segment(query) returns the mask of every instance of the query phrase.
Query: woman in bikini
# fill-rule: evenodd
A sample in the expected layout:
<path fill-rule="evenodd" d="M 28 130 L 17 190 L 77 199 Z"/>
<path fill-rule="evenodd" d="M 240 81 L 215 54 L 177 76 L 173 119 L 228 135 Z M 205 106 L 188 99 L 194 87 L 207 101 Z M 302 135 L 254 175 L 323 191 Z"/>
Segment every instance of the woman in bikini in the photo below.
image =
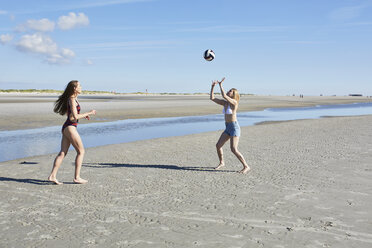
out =
<path fill-rule="evenodd" d="M 224 78 L 220 81 L 213 81 L 212 83 L 210 97 L 211 100 L 216 103 L 223 106 L 223 112 L 225 120 L 226 129 L 221 135 L 216 145 L 217 151 L 218 156 L 220 161 L 219 165 L 215 169 L 217 170 L 222 168 L 225 164 L 224 162 L 222 146 L 230 139 L 230 146 L 231 150 L 240 161 L 243 165 L 243 169 L 239 173 L 246 174 L 250 169 L 241 153 L 238 150 L 238 146 L 240 134 L 240 127 L 237 121 L 237 115 L 236 115 L 238 107 L 240 97 L 236 88 L 231 88 L 226 94 L 222 86 L 222 82 L 226 79 Z M 220 87 L 221 94 L 224 99 L 216 99 L 214 96 L 214 88 L 218 83 Z"/>
<path fill-rule="evenodd" d="M 71 143 L 75 149 L 77 153 L 75 161 L 75 176 L 73 181 L 78 184 L 83 184 L 88 182 L 88 181 L 80 177 L 80 172 L 85 151 L 83 144 L 77 129 L 78 119 L 85 118 L 89 120 L 89 116 L 97 114 L 95 110 L 81 114 L 80 113 L 80 105 L 76 97 L 81 93 L 81 85 L 77 80 L 73 80 L 68 83 L 65 90 L 55 103 L 54 112 L 63 115 L 67 113 L 67 119 L 64 124 L 62 128 L 62 136 L 61 149 L 54 161 L 53 168 L 48 180 L 58 185 L 62 183 L 57 180 L 56 176 L 59 168 L 64 158 L 67 154 L 69 148 Z"/>

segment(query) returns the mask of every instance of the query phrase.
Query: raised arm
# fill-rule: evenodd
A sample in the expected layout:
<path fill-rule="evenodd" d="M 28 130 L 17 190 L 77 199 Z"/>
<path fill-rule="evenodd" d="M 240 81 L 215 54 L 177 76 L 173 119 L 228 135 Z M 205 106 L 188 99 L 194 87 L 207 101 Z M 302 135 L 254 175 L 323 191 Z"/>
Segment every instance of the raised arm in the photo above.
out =
<path fill-rule="evenodd" d="M 210 95 L 210 100 L 211 100 L 216 103 L 222 105 L 226 104 L 225 103 L 225 101 L 220 99 L 215 98 L 214 93 L 214 89 L 215 85 L 219 82 L 217 81 L 212 81 L 212 83 Z"/>
<path fill-rule="evenodd" d="M 94 110 L 89 111 L 91 112 L 87 112 L 82 114 L 78 114 L 76 107 L 76 102 L 75 98 L 71 97 L 70 99 L 69 97 L 69 106 L 71 106 L 71 116 L 69 116 L 70 120 L 74 122 L 76 122 L 78 119 L 85 118 L 89 117 L 91 115 L 95 115 L 96 113 L 96 111 Z"/>
<path fill-rule="evenodd" d="M 222 82 L 226 79 L 224 78 L 220 81 L 218 81 L 218 83 L 220 87 L 222 97 L 229 103 L 232 105 L 235 105 L 233 106 L 237 105 L 237 101 L 236 100 L 229 97 L 225 92 L 222 86 Z"/>

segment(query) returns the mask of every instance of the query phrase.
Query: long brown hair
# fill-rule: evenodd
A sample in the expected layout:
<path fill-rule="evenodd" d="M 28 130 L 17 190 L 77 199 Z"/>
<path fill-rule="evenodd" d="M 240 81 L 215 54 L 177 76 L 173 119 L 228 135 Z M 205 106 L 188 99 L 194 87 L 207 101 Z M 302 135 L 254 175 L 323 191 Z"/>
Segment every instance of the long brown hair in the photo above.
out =
<path fill-rule="evenodd" d="M 232 88 L 231 90 L 233 93 L 233 97 L 232 98 L 236 100 L 238 103 L 240 99 L 240 96 L 237 89 L 236 88 Z"/>
<path fill-rule="evenodd" d="M 78 85 L 78 80 L 73 80 L 69 82 L 64 91 L 62 95 L 60 95 L 58 99 L 55 103 L 54 108 L 54 112 L 60 114 L 60 115 L 64 115 L 67 112 L 68 108 L 68 101 L 71 96 L 75 94 L 75 90 Z"/>

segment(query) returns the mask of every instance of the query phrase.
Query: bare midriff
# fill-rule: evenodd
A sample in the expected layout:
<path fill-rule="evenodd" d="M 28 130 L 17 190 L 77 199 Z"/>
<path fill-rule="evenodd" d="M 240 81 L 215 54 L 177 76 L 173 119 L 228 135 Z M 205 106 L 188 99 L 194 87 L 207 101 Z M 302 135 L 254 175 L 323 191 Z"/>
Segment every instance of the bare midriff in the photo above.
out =
<path fill-rule="evenodd" d="M 236 112 L 237 111 L 233 110 L 233 114 L 226 114 L 224 115 L 225 119 L 225 122 L 230 123 L 228 122 L 233 122 L 237 121 Z"/>

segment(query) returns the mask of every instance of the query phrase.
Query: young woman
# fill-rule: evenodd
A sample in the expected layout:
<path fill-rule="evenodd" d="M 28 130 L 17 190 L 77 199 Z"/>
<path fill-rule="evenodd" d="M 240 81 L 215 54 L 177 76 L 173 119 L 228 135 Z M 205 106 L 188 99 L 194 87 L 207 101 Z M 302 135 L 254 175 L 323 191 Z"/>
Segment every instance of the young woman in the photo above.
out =
<path fill-rule="evenodd" d="M 73 80 L 68 83 L 65 90 L 55 103 L 54 112 L 63 115 L 67 113 L 67 119 L 62 127 L 62 136 L 61 149 L 54 161 L 53 168 L 48 180 L 58 185 L 63 184 L 57 180 L 56 176 L 59 168 L 64 158 L 67 154 L 69 148 L 71 143 L 75 149 L 77 153 L 75 161 L 75 176 L 73 181 L 76 183 L 81 184 L 87 183 L 88 181 L 80 177 L 80 172 L 85 151 L 83 144 L 77 129 L 78 120 L 82 118 L 87 118 L 89 121 L 89 116 L 97 114 L 95 110 L 81 114 L 80 113 L 80 105 L 76 97 L 81 93 L 81 85 L 77 80 Z"/>
<path fill-rule="evenodd" d="M 241 153 L 238 150 L 238 146 L 240 134 L 240 127 L 237 121 L 237 111 L 240 97 L 236 88 L 231 88 L 226 94 L 222 86 L 222 82 L 226 79 L 224 78 L 220 81 L 213 81 L 212 83 L 210 97 L 211 100 L 216 103 L 223 106 L 223 112 L 225 120 L 226 129 L 221 135 L 216 145 L 217 151 L 218 156 L 220 161 L 219 165 L 215 169 L 217 170 L 221 168 L 226 164 L 224 162 L 222 146 L 230 139 L 230 147 L 232 152 L 233 152 L 243 165 L 243 169 L 238 173 L 247 173 L 250 169 Z M 220 87 L 221 94 L 224 99 L 216 99 L 214 96 L 214 88 L 218 83 Z"/>

